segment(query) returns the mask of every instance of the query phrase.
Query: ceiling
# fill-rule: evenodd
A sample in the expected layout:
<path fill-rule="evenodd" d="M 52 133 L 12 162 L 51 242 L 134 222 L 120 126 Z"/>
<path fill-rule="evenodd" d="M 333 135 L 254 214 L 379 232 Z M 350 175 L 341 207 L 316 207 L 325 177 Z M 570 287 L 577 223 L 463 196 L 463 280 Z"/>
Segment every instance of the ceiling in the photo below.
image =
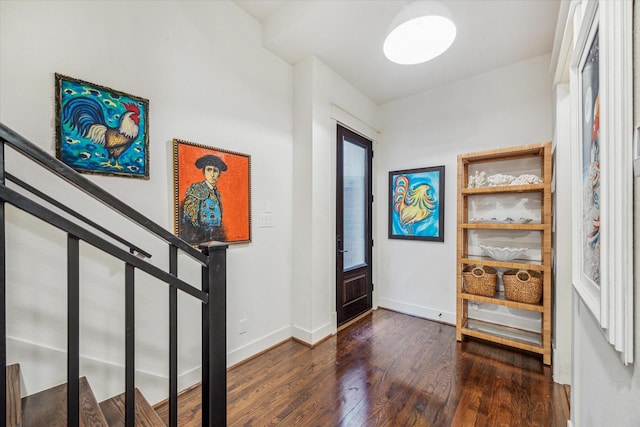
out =
<path fill-rule="evenodd" d="M 440 56 L 426 63 L 414 65 L 398 65 L 390 62 L 383 55 L 382 46 L 389 24 L 395 15 L 409 1 L 399 0 L 235 0 L 236 4 L 262 23 L 263 46 L 292 65 L 309 56 L 315 56 L 348 81 L 374 102 L 381 104 L 541 55 L 552 52 L 561 0 L 441 0 L 449 9 L 457 26 L 457 37 L 450 49 Z"/>

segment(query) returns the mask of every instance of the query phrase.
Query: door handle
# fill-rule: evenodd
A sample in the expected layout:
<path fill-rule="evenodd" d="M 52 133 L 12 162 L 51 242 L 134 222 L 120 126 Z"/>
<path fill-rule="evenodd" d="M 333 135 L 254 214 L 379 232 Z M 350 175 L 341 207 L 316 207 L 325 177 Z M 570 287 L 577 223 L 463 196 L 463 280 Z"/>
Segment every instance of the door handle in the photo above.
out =
<path fill-rule="evenodd" d="M 337 255 L 339 255 L 348 252 L 348 250 L 341 249 L 341 246 L 343 246 L 342 237 L 341 235 L 338 235 L 336 241 L 336 247 Z"/>

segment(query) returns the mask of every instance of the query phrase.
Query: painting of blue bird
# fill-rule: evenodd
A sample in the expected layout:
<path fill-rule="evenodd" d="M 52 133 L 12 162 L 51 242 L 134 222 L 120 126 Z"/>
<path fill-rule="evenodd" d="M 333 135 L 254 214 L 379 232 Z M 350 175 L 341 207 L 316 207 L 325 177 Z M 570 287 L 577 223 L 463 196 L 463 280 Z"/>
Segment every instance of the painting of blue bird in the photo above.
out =
<path fill-rule="evenodd" d="M 139 133 L 139 108 L 134 104 L 124 104 L 126 111 L 121 117 L 116 127 L 107 126 L 101 105 L 91 98 L 73 98 L 63 106 L 64 121 L 69 123 L 72 130 L 76 130 L 81 135 L 105 147 L 108 152 L 109 159 L 101 165 L 122 169 L 117 160 L 123 152 L 129 148 Z"/>
<path fill-rule="evenodd" d="M 86 82 L 74 80 L 57 75 L 59 79 L 57 91 L 59 98 L 57 105 L 59 127 L 58 142 L 58 155 L 61 160 L 80 172 L 100 173 L 148 178 L 147 117 L 148 101 Z"/>

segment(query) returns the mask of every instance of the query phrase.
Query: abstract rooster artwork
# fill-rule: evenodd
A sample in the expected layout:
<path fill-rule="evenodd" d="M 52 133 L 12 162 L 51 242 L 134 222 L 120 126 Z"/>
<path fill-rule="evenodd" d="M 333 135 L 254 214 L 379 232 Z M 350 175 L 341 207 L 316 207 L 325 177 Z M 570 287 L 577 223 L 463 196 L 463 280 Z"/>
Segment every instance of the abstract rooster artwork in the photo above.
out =
<path fill-rule="evenodd" d="M 583 263 L 582 267 L 584 276 L 596 286 L 600 287 L 600 244 L 600 203 L 601 199 L 600 134 L 599 54 L 599 33 L 596 31 L 581 73 L 583 106 L 582 107 L 582 156 L 582 213 L 583 235 L 582 255 Z"/>
<path fill-rule="evenodd" d="M 148 145 L 148 100 L 101 86 L 65 76 L 56 73 L 56 156 L 63 162 L 79 172 L 149 179 Z"/>
<path fill-rule="evenodd" d="M 409 239 L 444 242 L 444 166 L 438 166 L 389 172 L 389 238 L 398 239 Z"/>

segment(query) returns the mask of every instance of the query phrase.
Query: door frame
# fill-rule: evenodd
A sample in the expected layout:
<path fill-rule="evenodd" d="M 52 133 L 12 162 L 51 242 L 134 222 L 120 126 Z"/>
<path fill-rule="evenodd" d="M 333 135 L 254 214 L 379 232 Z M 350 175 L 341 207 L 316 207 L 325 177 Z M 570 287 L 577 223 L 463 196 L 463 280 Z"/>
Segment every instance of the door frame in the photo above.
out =
<path fill-rule="evenodd" d="M 337 319 L 337 326 L 339 327 L 372 309 L 373 305 L 373 186 L 373 141 L 366 137 L 352 130 L 338 121 L 336 128 L 336 238 L 335 245 L 336 251 L 336 282 L 335 286 L 336 292 L 335 296 Z M 368 244 L 365 250 L 365 264 L 351 269 L 345 272 L 343 266 L 343 258 L 340 252 L 343 248 L 340 241 L 343 235 L 343 211 L 344 207 L 343 196 L 343 152 L 342 145 L 345 138 L 351 143 L 358 145 L 366 150 L 367 155 L 365 176 L 367 180 L 365 194 L 367 206 L 365 210 L 365 231 Z M 342 304 L 341 285 L 349 274 L 358 270 L 363 270 L 366 274 L 366 309 L 348 318 L 343 317 L 345 316 Z"/>

